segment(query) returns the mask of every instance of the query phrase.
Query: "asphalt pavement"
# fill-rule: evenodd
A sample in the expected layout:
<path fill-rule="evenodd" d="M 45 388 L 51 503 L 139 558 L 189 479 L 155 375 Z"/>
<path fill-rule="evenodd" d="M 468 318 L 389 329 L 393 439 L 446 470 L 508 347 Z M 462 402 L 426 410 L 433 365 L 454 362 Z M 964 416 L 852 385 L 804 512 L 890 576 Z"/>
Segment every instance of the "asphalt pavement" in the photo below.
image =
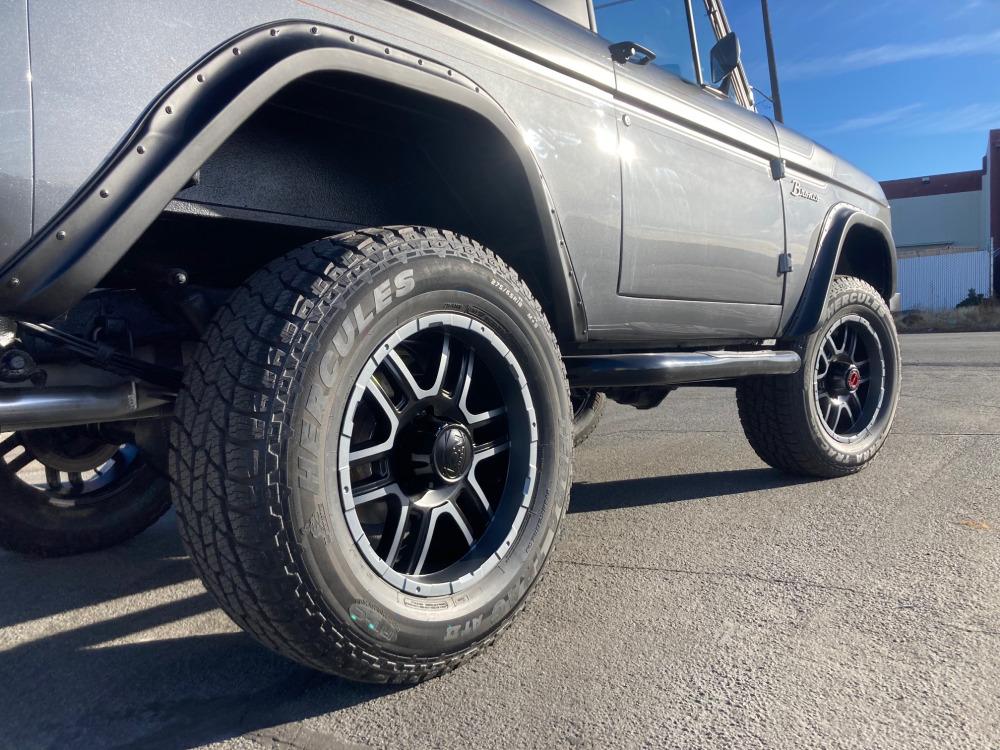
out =
<path fill-rule="evenodd" d="M 596 434 L 578 450 L 571 507 L 547 577 L 532 604 L 494 648 L 449 676 L 405 690 L 352 684 L 298 667 L 255 645 L 220 612 L 192 574 L 170 516 L 130 543 L 103 553 L 46 562 L 0 553 L 0 747 L 221 747 L 258 748 L 716 747 L 999 748 L 1000 725 L 1000 333 L 904 336 L 904 390 L 895 428 L 877 462 L 859 475 L 836 481 L 804 482 L 771 471 L 755 457 L 740 431 L 731 390 L 691 389 L 672 394 L 660 409 L 642 413 L 612 404 Z"/>

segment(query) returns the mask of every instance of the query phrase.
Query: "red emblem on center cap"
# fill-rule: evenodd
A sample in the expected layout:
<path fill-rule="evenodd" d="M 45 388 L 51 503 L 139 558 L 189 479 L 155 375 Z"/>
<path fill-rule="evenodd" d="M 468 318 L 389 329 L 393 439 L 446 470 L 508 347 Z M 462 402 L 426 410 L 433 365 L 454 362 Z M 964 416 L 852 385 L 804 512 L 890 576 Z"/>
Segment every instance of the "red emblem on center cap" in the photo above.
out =
<path fill-rule="evenodd" d="M 848 374 L 847 380 L 847 384 L 851 391 L 857 390 L 861 383 L 861 377 L 859 371 L 853 368 Z"/>

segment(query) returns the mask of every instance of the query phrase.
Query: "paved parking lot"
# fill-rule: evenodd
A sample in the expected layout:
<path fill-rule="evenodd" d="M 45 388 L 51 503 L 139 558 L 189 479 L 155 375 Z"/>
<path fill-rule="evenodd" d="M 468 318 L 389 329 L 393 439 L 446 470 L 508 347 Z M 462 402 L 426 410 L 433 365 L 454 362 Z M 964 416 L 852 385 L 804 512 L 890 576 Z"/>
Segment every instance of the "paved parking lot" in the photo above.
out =
<path fill-rule="evenodd" d="M 731 391 L 693 389 L 673 394 L 658 411 L 642 413 L 612 405 L 598 433 L 578 451 L 571 509 L 547 579 L 531 606 L 494 649 L 452 675 L 408 690 L 358 686 L 310 672 L 269 654 L 240 633 L 214 605 L 191 573 L 170 517 L 118 550 L 71 559 L 41 562 L 0 553 L 0 747 L 188 747 L 208 744 L 252 748 L 455 747 L 1000 747 L 1000 333 L 904 336 L 904 392 L 896 428 L 877 463 L 857 477 L 818 483 L 791 480 L 761 465 L 741 436 Z"/>

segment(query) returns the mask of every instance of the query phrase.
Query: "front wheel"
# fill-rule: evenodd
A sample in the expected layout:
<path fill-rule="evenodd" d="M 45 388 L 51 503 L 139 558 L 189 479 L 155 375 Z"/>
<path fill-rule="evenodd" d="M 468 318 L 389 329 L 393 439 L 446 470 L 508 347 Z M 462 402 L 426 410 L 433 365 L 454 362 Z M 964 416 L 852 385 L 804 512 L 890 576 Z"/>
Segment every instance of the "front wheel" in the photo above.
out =
<path fill-rule="evenodd" d="M 872 286 L 857 277 L 836 277 L 830 287 L 823 321 L 815 332 L 797 344 L 804 364 L 795 375 L 750 378 L 738 385 L 737 396 L 740 418 L 748 440 L 760 458 L 773 467 L 795 474 L 818 477 L 836 477 L 855 473 L 871 461 L 883 445 L 891 429 L 900 391 L 900 353 L 896 330 L 887 304 Z"/>
<path fill-rule="evenodd" d="M 265 645 L 310 667 L 356 679 L 381 682 L 417 681 L 448 671 L 489 645 L 523 605 L 551 549 L 570 491 L 572 419 L 559 349 L 538 304 L 514 272 L 490 252 L 464 237 L 429 229 L 385 228 L 344 235 L 306 245 L 254 275 L 216 316 L 187 375 L 172 435 L 171 467 L 182 534 L 196 568 L 227 614 Z"/>

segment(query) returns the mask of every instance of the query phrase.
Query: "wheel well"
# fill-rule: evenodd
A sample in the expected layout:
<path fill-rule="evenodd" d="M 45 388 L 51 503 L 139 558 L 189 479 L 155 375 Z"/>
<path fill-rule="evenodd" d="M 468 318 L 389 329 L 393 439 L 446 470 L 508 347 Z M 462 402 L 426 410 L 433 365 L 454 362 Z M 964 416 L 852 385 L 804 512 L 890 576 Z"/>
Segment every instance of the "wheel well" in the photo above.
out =
<path fill-rule="evenodd" d="M 493 250 L 519 273 L 540 302 L 561 339 L 573 337 L 570 313 L 557 295 L 555 284 L 565 284 L 554 248 L 549 248 L 536 199 L 521 159 L 507 138 L 490 121 L 462 107 L 403 87 L 352 74 L 326 72 L 303 77 L 277 94 L 244 123 L 211 157 L 102 282 L 102 286 L 134 288 L 145 280 L 159 280 L 171 269 L 182 268 L 191 282 L 210 287 L 233 288 L 266 263 L 311 239 L 355 228 L 403 224 L 431 226 L 463 233 Z"/>
<path fill-rule="evenodd" d="M 893 252 L 890 243 L 882 233 L 873 227 L 857 224 L 848 229 L 835 272 L 838 275 L 854 276 L 870 283 L 888 303 L 894 292 Z"/>

